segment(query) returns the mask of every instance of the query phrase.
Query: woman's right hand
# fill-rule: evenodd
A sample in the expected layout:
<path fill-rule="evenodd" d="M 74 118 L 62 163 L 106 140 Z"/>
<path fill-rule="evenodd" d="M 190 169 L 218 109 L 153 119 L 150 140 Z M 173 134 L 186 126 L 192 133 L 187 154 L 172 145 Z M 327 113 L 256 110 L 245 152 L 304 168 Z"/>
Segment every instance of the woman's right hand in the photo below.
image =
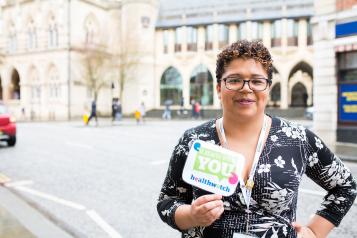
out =
<path fill-rule="evenodd" d="M 208 194 L 210 195 L 204 195 L 193 201 L 190 207 L 190 215 L 195 228 L 197 226 L 201 226 L 205 227 L 210 225 L 219 218 L 224 211 L 224 208 L 222 199 L 222 195 L 212 194 Z"/>

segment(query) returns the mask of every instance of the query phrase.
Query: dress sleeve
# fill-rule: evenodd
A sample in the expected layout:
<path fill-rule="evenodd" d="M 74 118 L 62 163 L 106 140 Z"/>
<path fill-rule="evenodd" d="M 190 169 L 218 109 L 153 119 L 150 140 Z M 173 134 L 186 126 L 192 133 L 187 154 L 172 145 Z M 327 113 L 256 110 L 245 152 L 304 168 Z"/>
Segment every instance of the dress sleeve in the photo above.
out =
<path fill-rule="evenodd" d="M 191 204 L 193 198 L 192 195 L 192 187 L 188 184 L 183 181 L 182 176 L 183 168 L 185 164 L 188 153 L 189 152 L 188 139 L 185 133 L 180 139 L 178 144 L 175 147 L 171 157 L 170 162 L 164 182 L 160 193 L 157 205 L 157 210 L 159 215 L 162 220 L 175 229 L 180 230 L 177 226 L 174 219 L 176 210 L 180 205 L 187 204 Z"/>
<path fill-rule="evenodd" d="M 336 226 L 338 226 L 345 215 L 353 204 L 356 197 L 356 181 L 353 177 L 350 171 L 338 157 L 332 153 L 330 149 L 323 143 L 321 139 L 308 129 L 306 133 L 307 138 L 306 169 L 306 175 L 327 191 L 322 203 L 316 214 L 321 216 L 328 220 Z"/>

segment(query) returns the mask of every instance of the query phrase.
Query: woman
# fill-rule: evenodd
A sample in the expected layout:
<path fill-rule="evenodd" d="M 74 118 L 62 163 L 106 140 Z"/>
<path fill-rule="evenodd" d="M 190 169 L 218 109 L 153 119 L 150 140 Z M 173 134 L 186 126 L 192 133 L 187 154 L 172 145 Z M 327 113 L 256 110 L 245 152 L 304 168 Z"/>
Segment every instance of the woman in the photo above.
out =
<path fill-rule="evenodd" d="M 333 227 L 338 226 L 344 216 L 352 205 L 356 195 L 356 183 L 349 171 L 315 134 L 301 126 L 282 119 L 266 115 L 265 110 L 272 81 L 272 60 L 269 52 L 261 42 L 240 41 L 229 46 L 218 55 L 216 72 L 217 84 L 216 89 L 223 108 L 223 117 L 206 123 L 185 132 L 174 150 L 157 205 L 158 212 L 162 220 L 182 232 L 182 237 L 226 238 L 245 237 L 294 237 L 315 238 L 326 237 Z M 191 144 L 196 139 L 207 141 L 227 148 L 244 155 L 246 162 L 243 171 L 243 177 L 246 184 L 240 184 L 232 196 L 226 197 L 209 193 L 185 183 L 182 179 L 182 172 Z M 304 173 L 322 187 L 328 191 L 320 208 L 305 227 L 296 222 L 296 207 L 299 184 Z"/>

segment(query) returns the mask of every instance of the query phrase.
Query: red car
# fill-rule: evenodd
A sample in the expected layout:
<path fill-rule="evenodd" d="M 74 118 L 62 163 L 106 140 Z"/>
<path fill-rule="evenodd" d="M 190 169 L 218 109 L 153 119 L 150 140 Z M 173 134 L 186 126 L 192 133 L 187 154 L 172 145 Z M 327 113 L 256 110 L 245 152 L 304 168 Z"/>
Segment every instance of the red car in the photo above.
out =
<path fill-rule="evenodd" d="M 10 115 L 7 109 L 4 104 L 0 102 L 0 141 L 6 141 L 9 147 L 10 146 L 14 146 L 16 143 L 16 129 L 15 118 Z"/>

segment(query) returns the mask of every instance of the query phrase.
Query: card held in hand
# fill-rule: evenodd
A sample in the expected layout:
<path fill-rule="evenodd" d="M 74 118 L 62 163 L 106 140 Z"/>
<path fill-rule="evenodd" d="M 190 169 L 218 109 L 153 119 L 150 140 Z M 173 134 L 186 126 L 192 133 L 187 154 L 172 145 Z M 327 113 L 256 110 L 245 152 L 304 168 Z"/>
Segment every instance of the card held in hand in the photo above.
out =
<path fill-rule="evenodd" d="M 200 140 L 195 140 L 193 143 L 188 155 L 183 171 L 182 177 L 185 182 L 201 189 L 217 194 L 225 196 L 230 196 L 235 192 L 238 182 L 242 182 L 242 171 L 244 166 L 245 160 L 244 156 L 240 154 L 211 143 Z"/>

